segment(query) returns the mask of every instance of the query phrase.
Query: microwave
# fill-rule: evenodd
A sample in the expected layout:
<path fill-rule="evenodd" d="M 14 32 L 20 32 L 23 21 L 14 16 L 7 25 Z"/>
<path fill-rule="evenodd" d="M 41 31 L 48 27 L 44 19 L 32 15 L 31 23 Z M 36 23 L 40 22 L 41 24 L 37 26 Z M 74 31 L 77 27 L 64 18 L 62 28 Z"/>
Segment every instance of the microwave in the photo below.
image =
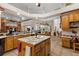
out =
<path fill-rule="evenodd" d="M 72 28 L 79 28 L 79 21 L 75 21 L 73 22 L 69 22 L 69 27 Z"/>

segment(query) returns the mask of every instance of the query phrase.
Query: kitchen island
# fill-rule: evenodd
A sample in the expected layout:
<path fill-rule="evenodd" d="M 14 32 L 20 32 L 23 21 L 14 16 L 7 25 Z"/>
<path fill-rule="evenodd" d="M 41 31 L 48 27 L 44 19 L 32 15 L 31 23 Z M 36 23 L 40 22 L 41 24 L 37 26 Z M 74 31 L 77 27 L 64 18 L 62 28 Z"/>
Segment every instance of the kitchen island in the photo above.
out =
<path fill-rule="evenodd" d="M 36 36 L 32 36 L 21 38 L 18 39 L 18 56 L 46 56 L 50 55 L 50 36 L 40 35 L 39 34 L 36 38 Z"/>

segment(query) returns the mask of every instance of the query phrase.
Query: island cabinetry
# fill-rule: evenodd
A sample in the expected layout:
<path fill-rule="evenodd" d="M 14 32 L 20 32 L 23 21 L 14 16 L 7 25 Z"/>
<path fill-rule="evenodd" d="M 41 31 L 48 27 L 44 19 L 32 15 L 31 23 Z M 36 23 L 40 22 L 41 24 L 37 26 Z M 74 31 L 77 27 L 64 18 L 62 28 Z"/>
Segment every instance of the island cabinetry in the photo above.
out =
<path fill-rule="evenodd" d="M 36 45 L 32 48 L 32 56 L 46 56 L 50 55 L 50 39 L 48 39 Z"/>
<path fill-rule="evenodd" d="M 25 54 L 25 48 L 26 44 L 23 42 L 18 42 L 19 46 L 18 47 L 18 56 L 24 56 Z"/>
<path fill-rule="evenodd" d="M 18 55 L 21 56 L 25 56 L 28 51 L 26 50 L 26 46 L 29 46 L 30 48 L 29 56 L 46 56 L 50 55 L 50 38 L 47 39 L 35 45 L 29 44 L 27 42 L 23 42 L 18 40 L 19 44 Z M 25 52 L 26 52 L 26 53 L 25 54 Z"/>
<path fill-rule="evenodd" d="M 46 56 L 50 55 L 50 39 L 48 39 L 36 45 L 32 48 L 32 56 Z"/>

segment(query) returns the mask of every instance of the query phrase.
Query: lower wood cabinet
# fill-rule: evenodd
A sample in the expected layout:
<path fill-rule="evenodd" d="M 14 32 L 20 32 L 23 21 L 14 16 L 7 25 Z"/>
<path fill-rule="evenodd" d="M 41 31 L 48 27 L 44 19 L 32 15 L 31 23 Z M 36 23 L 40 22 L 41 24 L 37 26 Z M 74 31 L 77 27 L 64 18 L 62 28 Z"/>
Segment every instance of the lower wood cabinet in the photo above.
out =
<path fill-rule="evenodd" d="M 10 50 L 13 49 L 13 40 L 14 40 L 12 36 L 11 37 L 7 37 L 5 40 L 5 52 Z"/>
<path fill-rule="evenodd" d="M 14 36 L 13 43 L 13 48 L 17 48 L 17 42 L 18 36 Z"/>
<path fill-rule="evenodd" d="M 69 38 L 64 38 L 63 36 L 62 41 L 62 46 L 65 47 L 70 48 L 71 46 L 71 39 Z"/>
<path fill-rule="evenodd" d="M 25 56 L 25 51 L 27 54 L 26 47 L 27 46 L 31 47 L 30 48 L 30 56 L 46 56 L 50 55 L 50 38 L 40 43 L 35 45 L 31 45 L 23 42 L 18 41 L 19 43 L 19 44 L 18 48 L 19 46 L 18 51 L 18 56 Z"/>
<path fill-rule="evenodd" d="M 18 42 L 17 39 L 24 37 L 30 36 L 30 34 L 26 35 L 22 35 L 14 36 L 7 36 L 5 40 L 5 52 L 11 50 L 15 48 L 17 48 L 18 43 L 16 42 Z"/>
<path fill-rule="evenodd" d="M 46 56 L 50 55 L 50 39 L 48 39 L 35 46 L 34 47 L 33 49 L 35 50 L 31 53 L 33 53 L 32 56 L 33 54 L 36 56 Z M 34 54 L 34 53 L 35 53 L 36 54 Z"/>

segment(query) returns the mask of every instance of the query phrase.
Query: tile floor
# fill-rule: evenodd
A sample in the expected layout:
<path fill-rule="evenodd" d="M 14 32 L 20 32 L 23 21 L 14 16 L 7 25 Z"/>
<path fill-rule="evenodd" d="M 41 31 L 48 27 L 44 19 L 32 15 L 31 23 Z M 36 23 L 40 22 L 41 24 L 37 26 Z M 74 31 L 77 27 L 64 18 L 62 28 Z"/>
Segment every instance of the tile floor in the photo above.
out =
<path fill-rule="evenodd" d="M 64 48 L 63 49 L 61 42 L 62 42 L 60 38 L 52 36 L 51 41 L 51 56 L 79 56 L 79 55 L 78 51 L 76 54 L 73 50 L 74 49 Z"/>
<path fill-rule="evenodd" d="M 51 56 L 79 56 L 79 53 L 76 53 L 72 51 L 74 50 L 67 48 L 63 48 L 61 44 L 61 39 L 57 37 L 52 36 L 51 39 Z M 17 50 L 16 49 L 10 52 L 5 53 L 3 56 L 17 56 Z"/>

